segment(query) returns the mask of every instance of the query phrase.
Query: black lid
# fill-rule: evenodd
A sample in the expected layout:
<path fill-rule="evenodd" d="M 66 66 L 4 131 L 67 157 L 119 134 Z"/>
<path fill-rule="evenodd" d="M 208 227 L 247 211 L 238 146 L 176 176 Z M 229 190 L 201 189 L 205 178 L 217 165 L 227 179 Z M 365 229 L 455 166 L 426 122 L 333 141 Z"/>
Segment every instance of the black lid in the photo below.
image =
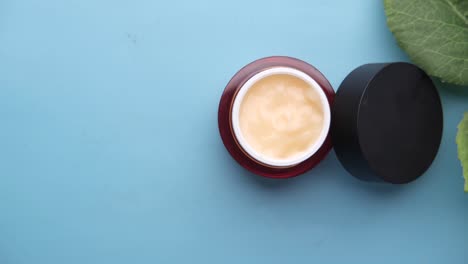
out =
<path fill-rule="evenodd" d="M 407 183 L 414 180 L 424 173 L 430 166 L 438 151 L 441 140 L 443 127 L 443 113 L 439 95 L 436 88 L 428 75 L 417 66 L 407 63 L 386 63 L 381 64 L 367 64 L 356 69 L 348 75 L 338 89 L 332 109 L 332 123 L 331 132 L 335 151 L 340 161 L 347 171 L 359 179 L 370 181 L 382 181 L 398 184 Z"/>

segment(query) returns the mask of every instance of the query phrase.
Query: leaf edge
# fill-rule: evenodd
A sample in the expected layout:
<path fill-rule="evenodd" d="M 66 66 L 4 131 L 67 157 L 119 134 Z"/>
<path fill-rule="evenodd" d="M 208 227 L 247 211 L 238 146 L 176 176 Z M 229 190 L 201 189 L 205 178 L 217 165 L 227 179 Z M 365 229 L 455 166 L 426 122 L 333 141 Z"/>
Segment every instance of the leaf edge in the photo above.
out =
<path fill-rule="evenodd" d="M 463 176 L 465 180 L 464 189 L 464 191 L 468 193 L 468 164 L 463 164 L 462 150 L 461 149 L 462 143 L 466 144 L 468 144 L 468 143 L 465 143 L 465 140 L 468 140 L 468 138 L 464 138 L 462 135 L 462 131 L 468 130 L 468 127 L 464 127 L 468 125 L 468 112 L 465 112 L 463 117 L 458 126 L 458 130 L 456 138 L 456 142 L 458 151 L 458 157 L 461 163 Z"/>

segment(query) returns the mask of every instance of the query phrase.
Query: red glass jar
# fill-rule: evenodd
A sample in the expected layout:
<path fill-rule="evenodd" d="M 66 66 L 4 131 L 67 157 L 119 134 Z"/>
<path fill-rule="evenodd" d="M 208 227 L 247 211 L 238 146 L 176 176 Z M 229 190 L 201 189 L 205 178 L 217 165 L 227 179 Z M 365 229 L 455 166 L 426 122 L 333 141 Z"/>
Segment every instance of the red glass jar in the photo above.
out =
<path fill-rule="evenodd" d="M 314 154 L 303 161 L 292 166 L 272 166 L 261 162 L 257 159 L 253 158 L 241 145 L 234 132 L 232 122 L 233 104 L 240 90 L 248 80 L 257 74 L 272 68 L 282 67 L 294 69 L 305 74 L 312 79 L 319 85 L 329 102 L 326 106 L 331 113 L 331 108 L 334 99 L 335 93 L 332 87 L 324 75 L 311 65 L 303 61 L 290 57 L 276 56 L 260 59 L 249 64 L 236 73 L 227 85 L 222 95 L 219 106 L 218 113 L 218 124 L 221 137 L 226 148 L 234 159 L 241 165 L 248 170 L 258 175 L 271 178 L 288 178 L 300 175 L 311 169 L 315 166 L 328 154 L 332 147 L 331 138 L 329 133 Z M 329 131 L 329 126 L 326 130 Z"/>

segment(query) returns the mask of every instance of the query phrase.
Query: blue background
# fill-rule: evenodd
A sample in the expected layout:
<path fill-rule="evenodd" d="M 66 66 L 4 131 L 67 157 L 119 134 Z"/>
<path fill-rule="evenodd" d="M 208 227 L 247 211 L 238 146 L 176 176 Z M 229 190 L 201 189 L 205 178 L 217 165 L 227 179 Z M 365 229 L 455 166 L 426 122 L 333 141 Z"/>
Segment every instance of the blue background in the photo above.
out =
<path fill-rule="evenodd" d="M 446 120 L 443 141 L 439 154 L 430 170 L 417 181 L 405 186 L 387 186 L 360 182 L 347 174 L 332 153 L 315 169 L 296 179 L 280 181 L 268 180 L 251 175 L 230 158 L 222 143 L 217 130 L 217 106 L 225 85 L 236 71 L 249 62 L 268 55 L 288 55 L 302 59 L 318 67 L 336 88 L 351 70 L 364 63 L 408 60 L 386 27 L 382 1 L 368 0 L 215 1 L 85 0 L 1 0 L 0 7 L 0 264 L 170 263 L 466 263 L 468 256 L 468 196 L 463 193 L 462 171 L 456 155 L 456 126 L 467 106 L 468 98 L 455 88 L 446 87 L 441 90 Z"/>

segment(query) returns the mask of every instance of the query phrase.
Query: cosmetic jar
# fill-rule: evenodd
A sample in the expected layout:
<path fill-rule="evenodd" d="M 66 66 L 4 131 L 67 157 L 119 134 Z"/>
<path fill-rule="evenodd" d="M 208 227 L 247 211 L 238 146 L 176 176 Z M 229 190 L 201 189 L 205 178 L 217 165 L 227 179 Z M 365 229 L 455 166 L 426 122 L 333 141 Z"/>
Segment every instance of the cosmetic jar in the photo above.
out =
<path fill-rule="evenodd" d="M 257 175 L 272 178 L 288 178 L 300 175 L 312 169 L 334 148 L 339 161 L 348 172 L 359 179 L 367 181 L 376 181 L 400 184 L 411 182 L 423 174 L 429 167 L 437 154 L 442 135 L 443 121 L 442 108 L 439 95 L 429 76 L 414 64 L 400 62 L 369 64 L 363 65 L 352 71 L 343 81 L 336 93 L 324 75 L 312 65 L 295 58 L 280 56 L 275 56 L 257 60 L 245 66 L 234 75 L 225 88 L 220 101 L 218 111 L 218 126 L 223 143 L 230 154 L 240 165 Z"/>

